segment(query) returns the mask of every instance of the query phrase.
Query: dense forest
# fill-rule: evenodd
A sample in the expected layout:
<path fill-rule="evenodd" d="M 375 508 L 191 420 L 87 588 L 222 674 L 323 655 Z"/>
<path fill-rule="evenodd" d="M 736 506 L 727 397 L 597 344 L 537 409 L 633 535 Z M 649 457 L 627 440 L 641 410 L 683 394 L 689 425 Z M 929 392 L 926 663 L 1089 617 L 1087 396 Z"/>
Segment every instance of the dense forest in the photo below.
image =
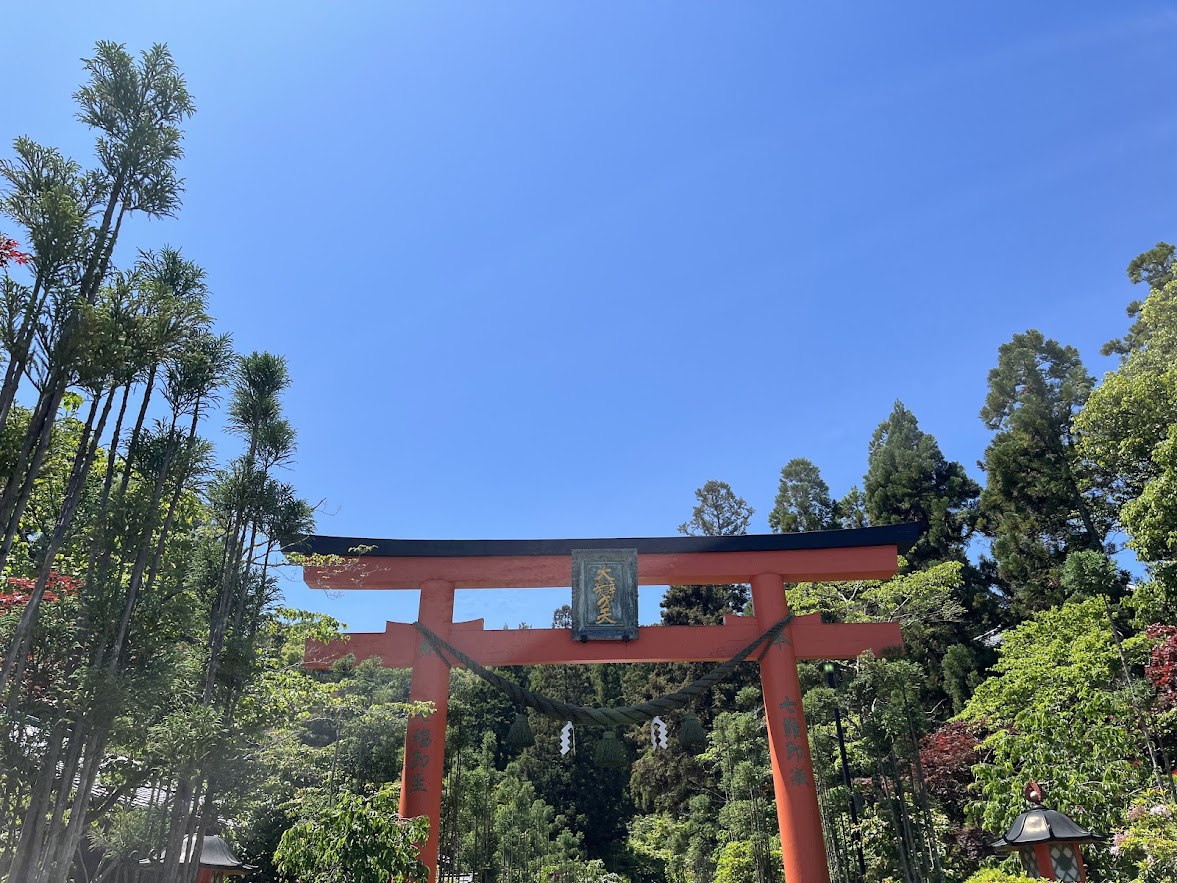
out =
<path fill-rule="evenodd" d="M 372 881 L 420 875 L 410 844 L 422 838 L 422 823 L 395 819 L 406 725 L 409 672 L 344 662 L 327 672 L 302 668 L 304 642 L 338 635 L 339 622 L 283 606 L 276 579 L 283 547 L 312 531 L 314 512 L 291 483 L 296 430 L 283 416 L 282 394 L 291 382 L 280 354 L 238 353 L 208 313 L 209 283 L 201 266 L 170 246 L 126 255 L 117 244 L 131 217 L 169 218 L 180 209 L 184 122 L 195 109 L 181 73 L 162 45 L 134 56 L 118 44 L 98 43 L 76 96 L 79 119 L 98 139 L 90 166 L 22 137 L 0 162 L 3 386 L 0 390 L 0 703 L 0 879 L 16 883 L 194 881 L 184 844 L 217 832 L 256 870 L 250 880 Z M 865 442 L 864 480 L 836 496 L 811 460 L 785 457 L 769 525 L 779 533 L 921 521 L 926 530 L 890 581 L 789 585 L 791 608 L 836 622 L 895 620 L 903 625 L 906 655 L 801 667 L 831 874 L 843 883 L 1000 881 L 1017 866 L 987 848 L 1025 806 L 1022 788 L 1031 777 L 1045 786 L 1047 804 L 1113 840 L 1087 851 L 1093 881 L 1177 880 L 1177 806 L 1171 765 L 1177 754 L 1177 248 L 1163 242 L 1130 260 L 1127 274 L 1142 292 L 1105 348 L 1120 365 L 1097 381 L 1074 348 L 1027 329 L 998 348 L 979 416 L 991 434 L 978 484 L 899 401 Z M 464 670 L 452 671 L 441 845 L 442 875 L 464 880 L 672 883 L 780 883 L 781 870 L 759 682 L 751 662 L 696 704 L 706 744 L 655 751 L 644 727 L 623 734 L 628 763 L 602 770 L 592 760 L 600 732 L 579 728 L 574 752 L 560 755 L 559 721 L 533 719 L 534 745 L 510 749 L 510 699 Z M 499 672 L 539 693 L 586 706 L 642 702 L 697 677 L 701 664 L 510 668 Z M 671 586 L 661 603 L 663 624 L 711 624 L 749 607 L 747 586 Z M 729 485 L 715 479 L 696 490 L 698 504 L 678 530 L 691 535 L 744 534 L 753 511 Z M 206 435 L 212 414 L 225 429 L 215 446 Z"/>

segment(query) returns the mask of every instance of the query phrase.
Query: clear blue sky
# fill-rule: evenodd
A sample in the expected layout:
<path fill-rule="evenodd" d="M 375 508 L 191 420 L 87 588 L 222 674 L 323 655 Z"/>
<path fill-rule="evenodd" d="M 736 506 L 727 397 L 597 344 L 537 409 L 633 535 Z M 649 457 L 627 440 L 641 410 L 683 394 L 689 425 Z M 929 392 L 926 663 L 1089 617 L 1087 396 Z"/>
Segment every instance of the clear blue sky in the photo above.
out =
<path fill-rule="evenodd" d="M 796 455 L 814 459 L 837 495 L 861 480 L 870 433 L 900 397 L 951 457 L 975 470 L 988 438 L 977 416 L 999 343 L 1032 326 L 1079 348 L 1097 375 L 1111 367 L 1097 347 L 1123 331 L 1127 260 L 1160 239 L 1174 240 L 1177 4 L 1169 2 L 615 2 L 288 2 L 38 2 L 5 10 L 0 140 L 23 133 L 89 160 L 91 136 L 73 120 L 71 98 L 94 40 L 170 44 L 200 109 L 188 128 L 185 205 L 178 219 L 132 225 L 115 259 L 131 263 L 135 248 L 174 244 L 208 269 L 214 314 L 241 348 L 283 352 L 295 381 L 286 403 L 301 440 L 294 480 L 309 500 L 322 501 L 319 531 L 343 535 L 441 538 L 666 535 L 690 515 L 694 488 L 711 478 L 725 479 L 756 508 L 755 530 L 765 531 L 781 465 Z M 414 616 L 408 593 L 367 593 L 334 600 L 289 582 L 288 602 L 333 613 L 364 631 Z M 461 593 L 457 615 L 545 625 L 563 592 Z M 642 619 L 656 617 L 657 596 L 646 593 Z"/>

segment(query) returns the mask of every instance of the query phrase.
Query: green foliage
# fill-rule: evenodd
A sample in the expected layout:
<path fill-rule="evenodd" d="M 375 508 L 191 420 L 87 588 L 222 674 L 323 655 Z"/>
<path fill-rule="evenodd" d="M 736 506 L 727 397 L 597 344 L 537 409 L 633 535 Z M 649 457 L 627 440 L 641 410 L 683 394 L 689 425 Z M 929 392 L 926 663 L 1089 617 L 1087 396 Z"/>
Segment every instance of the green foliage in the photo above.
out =
<path fill-rule="evenodd" d="M 748 601 L 747 587 L 736 585 L 684 585 L 669 587 L 661 602 L 663 624 L 672 625 L 703 624 L 719 624 L 725 614 L 742 612 Z M 691 520 L 680 525 L 679 532 L 690 536 L 735 536 L 745 534 L 754 511 L 743 498 L 737 496 L 726 482 L 711 480 L 695 491 L 697 503 L 693 510 Z"/>
<path fill-rule="evenodd" d="M 1171 244 L 1159 241 L 1155 247 L 1135 257 L 1127 267 L 1128 278 L 1134 284 L 1145 284 L 1148 289 L 1162 289 L 1174 280 L 1174 268 L 1177 249 Z M 1142 306 L 1140 300 L 1134 300 L 1125 308 L 1128 316 L 1137 320 L 1133 324 L 1124 338 L 1109 341 L 1100 350 L 1105 355 L 1116 353 L 1125 356 L 1140 348 L 1147 340 L 1150 330 L 1145 322 L 1139 320 Z"/>
<path fill-rule="evenodd" d="M 814 583 L 801 583 L 791 587 L 789 592 L 790 608 L 799 615 L 820 612 L 835 620 L 845 622 L 895 621 L 913 629 L 925 624 L 957 621 L 963 616 L 964 610 L 956 596 L 961 585 L 962 564 L 956 562 L 946 562 L 921 570 L 904 572 L 888 580 Z"/>
<path fill-rule="evenodd" d="M 715 872 L 715 852 L 719 844 L 719 831 L 714 818 L 714 800 L 709 794 L 695 794 L 673 815 L 662 813 L 638 816 L 630 828 L 630 841 L 634 849 L 641 854 L 657 859 L 665 868 L 666 880 L 672 883 L 710 883 Z"/>
<path fill-rule="evenodd" d="M 1025 874 L 1010 874 L 997 869 L 987 868 L 980 870 L 968 877 L 965 883 L 1023 883 L 1026 879 Z"/>
<path fill-rule="evenodd" d="M 1130 543 L 1141 559 L 1152 564 L 1169 593 L 1177 591 L 1177 575 L 1170 564 L 1177 556 L 1177 510 L 1172 503 L 1177 485 L 1177 359 L 1177 282 L 1163 276 L 1139 310 L 1139 318 L 1121 367 L 1107 375 L 1076 421 L 1080 449 L 1112 490 L 1121 521 L 1131 535 Z"/>
<path fill-rule="evenodd" d="M 1045 784 L 1051 807 L 1064 811 L 1093 830 L 1111 830 L 1121 821 L 1128 798 L 1147 783 L 1149 767 L 1129 694 L 1118 686 L 1119 663 L 1102 599 L 1095 598 L 1048 610 L 1004 634 L 1000 657 L 992 676 L 979 686 L 960 717 L 982 725 L 990 733 L 982 742 L 983 761 L 974 769 L 981 791 L 972 811 L 977 821 L 990 831 L 1003 831 L 1022 808 L 1020 793 L 1029 777 Z M 1146 645 L 1136 640 L 1127 642 L 1126 650 L 1140 660 Z"/>
<path fill-rule="evenodd" d="M 966 720 L 989 723 L 992 727 L 1011 724 L 1017 715 L 1028 709 L 1038 708 L 1059 712 L 1073 707 L 1085 697 L 1104 691 L 1114 682 L 1118 668 L 1118 660 L 1102 600 L 1090 599 L 1039 613 L 1019 626 L 1003 633 L 999 659 L 990 676 L 979 686 L 960 717 Z"/>
<path fill-rule="evenodd" d="M 827 484 L 821 477 L 819 468 L 806 458 L 794 458 L 782 468 L 779 486 L 774 507 L 768 517 L 769 526 L 776 533 L 787 533 L 829 530 L 837 526 L 837 512 Z"/>
<path fill-rule="evenodd" d="M 566 861 L 544 865 L 539 870 L 538 879 L 555 883 L 628 883 L 628 878 L 624 875 L 608 871 L 603 861 L 595 858 L 585 861 Z"/>
<path fill-rule="evenodd" d="M 1064 811 L 1082 825 L 1098 831 L 1109 831 L 1121 822 L 1128 798 L 1149 782 L 1147 759 L 1132 728 L 1132 709 L 1122 694 L 1096 693 L 1062 712 L 1031 707 L 1015 716 L 1007 727 L 997 730 L 980 744 L 984 760 L 974 768 L 981 796 L 971 809 L 974 817 L 986 831 L 1004 831 L 1023 808 L 1019 797 L 1029 777 L 1047 783 L 1050 806 Z"/>
<path fill-rule="evenodd" d="M 971 647 L 965 644 L 953 644 L 946 649 L 941 661 L 941 669 L 944 690 L 952 702 L 953 714 L 958 713 L 963 710 L 965 704 L 982 680 L 977 654 Z"/>
<path fill-rule="evenodd" d="M 895 879 L 937 880 L 933 856 L 939 855 L 938 833 L 946 827 L 944 820 L 937 823 L 929 794 L 924 790 L 917 745 L 929 722 L 918 701 L 924 676 L 920 666 L 908 660 L 876 658 L 866 653 L 857 660 L 848 676 L 831 686 L 808 665 L 801 670 L 805 706 L 824 827 L 829 832 L 841 829 L 841 840 L 831 840 L 829 847 L 840 867 L 857 869 L 857 856 L 850 843 L 861 843 L 868 882 Z M 836 731 L 835 715 L 841 717 L 852 789 L 845 788 Z M 850 827 L 850 805 L 853 800 L 858 817 L 857 828 Z"/>
<path fill-rule="evenodd" d="M 766 878 L 757 872 L 757 863 L 759 859 L 759 851 L 756 844 L 749 840 L 729 840 L 720 847 L 717 857 L 714 883 L 758 883 Z M 765 864 L 777 869 L 781 866 L 782 860 L 779 846 L 770 851 Z"/>
<path fill-rule="evenodd" d="M 559 855 L 559 844 L 553 840 L 556 833 L 555 810 L 537 796 L 534 787 L 509 768 L 495 790 L 495 804 L 492 824 L 497 843 L 495 859 L 501 881 L 528 881 L 534 876 L 534 869 L 555 859 L 574 857 Z"/>
<path fill-rule="evenodd" d="M 1019 613 L 1037 610 L 1063 601 L 1062 569 L 1068 554 L 1082 549 L 1101 551 L 1116 516 L 1106 488 L 1092 473 L 1076 448 L 1074 421 L 1095 385 L 1075 350 L 1030 329 L 999 348 L 998 366 L 989 372 L 989 390 L 980 418 L 996 433 L 986 450 L 983 466 L 988 480 L 980 499 L 980 527 L 992 540 L 991 550 L 996 563 L 997 581 Z"/>
<path fill-rule="evenodd" d="M 1158 572 L 1168 584 L 1173 584 L 1177 578 L 1173 564 L 1177 559 L 1177 425 L 1174 425 L 1163 441 L 1155 447 L 1153 457 L 1158 473 L 1144 488 L 1139 497 L 1125 504 L 1120 513 L 1124 524 L 1133 534 L 1129 544 L 1143 560 L 1156 563 Z"/>
<path fill-rule="evenodd" d="M 1100 597 L 1110 598 L 1119 596 L 1124 590 L 1127 574 L 1119 569 L 1113 561 L 1104 553 L 1091 550 L 1080 550 L 1069 554 L 1066 559 L 1061 577 L 1062 588 L 1065 590 L 1068 602 Z"/>
<path fill-rule="evenodd" d="M 768 785 L 772 781 L 767 746 L 757 715 L 752 712 L 733 711 L 718 714 L 713 725 L 709 746 L 703 757 L 704 761 L 715 768 L 719 787 L 724 796 L 724 802 L 718 813 L 718 820 L 727 839 L 716 854 L 716 874 L 767 883 L 781 879 L 781 865 L 777 824 Z"/>
<path fill-rule="evenodd" d="M 6 731 L 4 775 L 0 777 L 0 816 L 30 822 L 0 834 L 0 875 L 52 883 L 66 880 L 86 835 L 103 851 L 100 879 L 135 871 L 133 854 L 164 853 L 162 875 L 178 879 L 182 837 L 224 811 L 249 816 L 250 787 L 265 779 L 266 729 L 301 715 L 315 691 L 300 671 L 302 637 L 333 633 L 323 620 L 301 629 L 276 610 L 280 545 L 311 527 L 310 508 L 273 472 L 291 461 L 295 432 L 281 416 L 282 359 L 258 353 L 242 361 L 229 424 L 247 440 L 248 451 L 214 476 L 212 447 L 197 434 L 232 371 L 234 358 L 227 336 L 212 334 L 204 270 L 172 248 L 141 252 L 130 270 L 113 266 L 119 232 L 131 215 L 169 216 L 181 205 L 182 124 L 193 112 L 192 99 L 168 49 L 158 45 L 136 56 L 105 40 L 84 63 L 88 78 L 76 94 L 80 120 L 96 132 L 96 169 L 88 172 L 55 150 L 18 138 L 12 158 L 0 161 L 0 209 L 24 227 L 32 249 L 30 285 L 3 278 L 0 334 L 8 364 L 0 398 L 0 522 L 15 542 L 0 554 L 0 572 L 29 580 L 34 587 L 18 617 L 0 616 L 5 652 L 0 688 L 20 727 Z M 65 599 L 44 587 L 66 576 L 83 589 Z M 60 772 L 45 788 L 35 770 L 47 762 Z M 33 392 L 30 410 L 13 404 L 20 389 Z"/>
<path fill-rule="evenodd" d="M 966 473 L 962 465 L 945 459 L 934 437 L 920 430 L 915 415 L 897 400 L 890 416 L 877 427 L 870 443 L 865 481 L 865 507 L 869 523 L 879 525 L 913 521 L 927 525 L 924 533 L 907 555 L 910 566 L 917 568 L 929 563 L 950 560 L 963 560 L 964 547 L 975 519 L 975 503 L 981 489 Z"/>
<path fill-rule="evenodd" d="M 889 580 L 816 583 L 803 583 L 789 588 L 790 607 L 798 614 L 818 612 L 828 619 L 841 622 L 896 621 L 903 627 L 903 638 L 908 655 L 926 667 L 919 681 L 924 691 L 938 691 L 945 676 L 942 666 L 947 648 L 959 645 L 954 628 L 965 619 L 966 611 L 960 600 L 964 585 L 964 565 L 950 561 L 930 566 L 922 570 L 906 571 Z M 959 667 L 968 661 L 979 664 L 976 654 L 969 649 L 963 657 L 957 653 L 952 658 L 957 667 L 949 669 L 956 692 L 963 698 L 975 681 L 974 672 Z"/>
<path fill-rule="evenodd" d="M 364 796 L 344 792 L 336 794 L 307 794 L 307 811 L 296 823 L 284 832 L 275 855 L 275 864 L 280 872 L 298 883 L 386 883 L 390 881 L 425 881 L 428 872 L 418 857 L 416 844 L 423 843 L 428 834 L 428 818 L 402 820 L 397 816 L 398 795 L 391 787 L 385 787 L 370 795 Z"/>
<path fill-rule="evenodd" d="M 690 536 L 735 536 L 745 534 L 754 511 L 743 498 L 736 496 L 729 484 L 722 481 L 710 480 L 695 491 L 697 503 L 693 510 L 691 519 L 678 527 L 679 532 Z"/>
<path fill-rule="evenodd" d="M 1154 788 L 1137 796 L 1127 814 L 1128 823 L 1122 832 L 1116 834 L 1112 849 L 1122 863 L 1131 867 L 1135 879 L 1144 883 L 1168 883 L 1177 878 L 1177 803 L 1169 793 Z"/>

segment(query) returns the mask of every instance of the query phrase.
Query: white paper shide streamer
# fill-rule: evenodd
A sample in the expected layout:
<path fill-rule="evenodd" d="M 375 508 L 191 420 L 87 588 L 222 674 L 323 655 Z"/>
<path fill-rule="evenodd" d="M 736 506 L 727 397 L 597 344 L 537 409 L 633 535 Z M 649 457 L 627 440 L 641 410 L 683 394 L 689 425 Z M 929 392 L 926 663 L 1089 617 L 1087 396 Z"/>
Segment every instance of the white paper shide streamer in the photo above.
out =
<path fill-rule="evenodd" d="M 654 750 L 666 749 L 668 746 L 668 733 L 667 726 L 661 718 L 657 716 L 650 721 L 651 740 Z"/>
<path fill-rule="evenodd" d="M 567 721 L 561 729 L 561 746 L 560 751 L 561 755 L 567 755 L 574 746 L 574 727 L 572 721 Z"/>

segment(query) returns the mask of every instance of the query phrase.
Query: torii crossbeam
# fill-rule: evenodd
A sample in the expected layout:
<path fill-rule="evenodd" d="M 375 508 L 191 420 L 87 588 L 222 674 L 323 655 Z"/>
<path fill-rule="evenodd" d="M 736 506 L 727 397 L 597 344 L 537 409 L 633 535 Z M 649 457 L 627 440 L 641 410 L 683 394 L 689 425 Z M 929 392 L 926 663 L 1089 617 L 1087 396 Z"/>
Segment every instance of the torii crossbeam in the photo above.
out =
<path fill-rule="evenodd" d="M 727 660 L 787 614 L 786 582 L 886 579 L 897 571 L 897 556 L 917 539 L 920 526 L 907 524 L 849 530 L 777 535 L 560 540 L 427 541 L 312 536 L 291 550 L 314 556 L 336 556 L 330 566 L 305 566 L 303 575 L 309 587 L 331 589 L 420 589 L 419 622 L 485 666 Z M 727 616 L 721 626 L 642 626 L 635 641 L 572 641 L 568 630 L 544 629 L 486 631 L 482 620 L 453 623 L 455 589 L 550 587 L 569 584 L 572 549 L 637 549 L 639 585 L 751 583 L 754 616 Z M 817 615 L 797 617 L 759 658 L 785 876 L 789 883 L 830 883 L 797 670 L 798 659 L 851 659 L 868 650 L 876 653 L 903 646 L 898 624 L 823 624 Z M 421 855 L 436 882 L 449 674 L 446 663 L 429 648 L 411 624 L 389 622 L 384 632 L 351 634 L 348 641 L 308 647 L 306 665 L 321 668 L 350 653 L 360 660 L 379 657 L 386 668 L 412 668 L 411 700 L 433 702 L 436 713 L 408 722 L 399 811 L 403 817 L 429 816 L 431 833 Z"/>

